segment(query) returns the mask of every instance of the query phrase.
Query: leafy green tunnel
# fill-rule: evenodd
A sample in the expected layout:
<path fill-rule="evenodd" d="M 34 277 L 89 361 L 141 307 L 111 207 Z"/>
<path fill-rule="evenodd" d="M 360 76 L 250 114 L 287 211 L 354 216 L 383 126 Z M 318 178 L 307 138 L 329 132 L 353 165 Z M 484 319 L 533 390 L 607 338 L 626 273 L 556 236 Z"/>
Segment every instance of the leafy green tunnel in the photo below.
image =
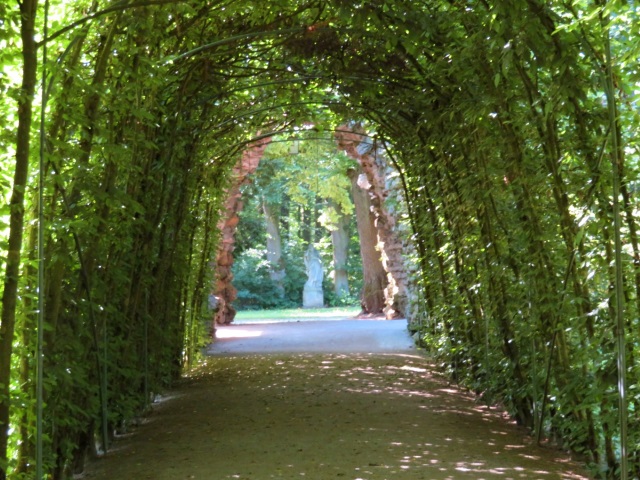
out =
<path fill-rule="evenodd" d="M 105 450 L 113 432 L 146 407 L 152 395 L 175 379 L 200 345 L 217 239 L 216 227 L 232 167 L 244 149 L 257 140 L 310 122 L 328 131 L 349 120 L 363 121 L 369 134 L 386 143 L 403 182 L 416 249 L 422 313 L 413 319 L 427 348 L 457 382 L 469 386 L 490 402 L 501 401 L 523 426 L 582 455 L 603 479 L 640 475 L 639 378 L 640 249 L 637 236 L 638 112 L 638 10 L 628 4 L 524 0 L 415 1 L 267 0 L 258 3 L 227 0 L 50 1 L 24 0 L 15 5 L 0 4 L 0 152 L 2 315 L 0 329 L 0 479 L 33 476 L 34 464 L 43 463 L 51 478 L 60 479 L 80 471 L 96 436 Z M 44 459 L 37 463 L 36 401 L 38 386 L 44 388 Z M 38 332 L 43 334 L 44 381 L 36 383 Z M 43 328 L 35 328 L 39 294 L 44 295 Z M 39 279 L 39 244 L 44 268 Z"/>

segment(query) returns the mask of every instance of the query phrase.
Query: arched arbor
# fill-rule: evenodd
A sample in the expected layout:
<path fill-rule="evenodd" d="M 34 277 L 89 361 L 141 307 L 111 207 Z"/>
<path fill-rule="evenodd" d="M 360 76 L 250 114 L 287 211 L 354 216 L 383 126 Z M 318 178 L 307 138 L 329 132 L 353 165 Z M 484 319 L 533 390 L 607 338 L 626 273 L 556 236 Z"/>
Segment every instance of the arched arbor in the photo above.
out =
<path fill-rule="evenodd" d="M 640 310 L 640 251 L 637 238 L 637 114 L 633 107 L 637 94 L 637 13 L 625 4 L 600 10 L 587 3 L 500 0 L 496 2 L 312 1 L 141 0 L 128 3 L 23 0 L 18 4 L 1 6 L 0 133 L 3 207 L 1 228 L 3 288 L 0 348 L 0 477 L 32 471 L 39 432 L 45 432 L 43 465 L 57 479 L 79 470 L 96 436 L 105 448 L 111 434 L 147 404 L 152 394 L 171 381 L 198 348 L 219 213 L 228 173 L 257 130 L 267 135 L 301 122 L 332 125 L 355 118 L 366 120 L 373 135 L 387 143 L 407 194 L 423 299 L 422 336 L 427 347 L 457 381 L 471 387 L 489 401 L 501 401 L 522 425 L 577 452 L 611 478 L 639 472 L 638 392 L 624 385 L 638 383 L 638 314 Z M 36 331 L 43 332 L 44 382 L 36 382 Z M 42 144 L 36 133 L 41 73 L 45 76 Z M 36 383 L 44 388 L 43 428 L 35 428 Z M 37 293 L 46 307 L 36 329 Z M 43 279 L 37 279 L 38 256 L 42 257 Z M 38 242 L 38 206 L 41 212 L 42 240 Z M 627 409 L 635 426 L 626 433 Z M 44 186 L 38 201 L 38 173 Z"/>

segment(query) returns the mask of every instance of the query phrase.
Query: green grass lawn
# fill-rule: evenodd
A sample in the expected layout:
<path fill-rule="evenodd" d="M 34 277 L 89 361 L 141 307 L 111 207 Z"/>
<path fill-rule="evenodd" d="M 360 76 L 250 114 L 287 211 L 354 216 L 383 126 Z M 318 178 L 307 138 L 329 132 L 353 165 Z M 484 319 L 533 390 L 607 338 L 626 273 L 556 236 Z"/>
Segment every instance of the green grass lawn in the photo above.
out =
<path fill-rule="evenodd" d="M 339 320 L 356 316 L 361 312 L 361 307 L 334 307 L 332 308 L 322 308 L 306 309 L 300 308 L 292 309 L 270 310 L 249 310 L 237 312 L 236 316 L 233 323 L 237 324 L 248 323 L 261 323 L 288 322 L 316 320 Z"/>

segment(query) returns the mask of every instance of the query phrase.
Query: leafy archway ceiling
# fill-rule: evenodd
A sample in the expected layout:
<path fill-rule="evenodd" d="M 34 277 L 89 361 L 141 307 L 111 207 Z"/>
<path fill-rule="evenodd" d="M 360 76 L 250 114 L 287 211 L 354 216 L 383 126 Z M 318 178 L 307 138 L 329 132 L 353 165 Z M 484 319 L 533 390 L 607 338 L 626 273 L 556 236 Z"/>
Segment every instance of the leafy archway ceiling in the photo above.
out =
<path fill-rule="evenodd" d="M 411 78 L 420 64 L 404 45 L 423 41 L 425 25 L 417 22 L 425 14 L 412 3 L 399 2 L 393 8 L 385 3 L 360 5 L 347 2 L 261 2 L 258 6 L 245 2 L 170 2 L 162 1 L 135 2 L 119 12 L 117 4 L 93 15 L 93 23 L 108 25 L 116 15 L 121 35 L 115 46 L 115 55 L 145 55 L 146 73 L 137 77 L 142 86 L 166 90 L 173 88 L 181 98 L 179 108 L 206 108 L 209 113 L 202 117 L 202 131 L 218 136 L 237 127 L 253 132 L 283 129 L 292 123 L 332 121 L 330 111 L 346 118 L 375 118 L 388 120 L 391 113 L 411 116 L 406 110 L 417 85 Z M 73 35 L 74 30 L 64 29 L 52 35 L 54 40 Z"/>

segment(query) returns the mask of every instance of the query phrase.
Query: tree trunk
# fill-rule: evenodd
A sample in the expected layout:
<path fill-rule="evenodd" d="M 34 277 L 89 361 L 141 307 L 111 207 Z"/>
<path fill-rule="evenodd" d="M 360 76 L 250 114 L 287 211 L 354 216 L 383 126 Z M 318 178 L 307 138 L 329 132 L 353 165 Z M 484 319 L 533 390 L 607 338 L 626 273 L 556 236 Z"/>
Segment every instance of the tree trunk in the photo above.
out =
<path fill-rule="evenodd" d="M 377 248 L 377 233 L 368 193 L 358 186 L 359 171 L 351 168 L 348 173 L 352 186 L 352 193 L 355 207 L 357 226 L 360 239 L 360 248 L 363 270 L 363 287 L 361 295 L 361 302 L 363 313 L 377 314 L 382 313 L 385 306 L 384 291 L 387 285 L 387 277 L 381 259 L 381 255 Z"/>
<path fill-rule="evenodd" d="M 300 223 L 301 237 L 304 244 L 308 244 L 312 243 L 312 222 L 314 221 L 311 217 L 311 212 L 307 206 L 300 206 Z"/>
<path fill-rule="evenodd" d="M 349 230 L 350 216 L 344 214 L 338 204 L 334 204 L 333 206 L 338 214 L 338 222 L 334 230 L 331 231 L 331 235 L 333 247 L 334 271 L 333 279 L 334 281 L 334 292 L 338 298 L 343 297 L 349 294 L 349 283 L 348 279 L 347 266 L 349 239 Z"/>
<path fill-rule="evenodd" d="M 30 143 L 30 131 L 32 120 L 32 105 L 37 73 L 37 52 L 34 35 L 37 0 L 24 0 L 20 3 L 21 19 L 21 31 L 23 62 L 23 77 L 21 91 L 18 102 L 18 127 L 16 143 L 16 157 L 12 196 L 10 202 L 10 227 L 2 303 L 2 311 L 0 329 L 0 480 L 5 480 L 7 476 L 6 468 L 10 411 L 10 383 L 12 346 L 14 336 L 18 285 L 24 222 L 24 197 L 28 174 Z"/>
<path fill-rule="evenodd" d="M 285 269 L 283 268 L 282 253 L 282 245 L 279 224 L 279 219 L 277 214 L 264 198 L 262 204 L 263 210 L 265 217 L 267 236 L 267 251 L 266 253 L 269 264 L 269 269 L 270 277 L 278 292 L 280 298 L 284 298 L 285 291 L 284 287 Z"/>

